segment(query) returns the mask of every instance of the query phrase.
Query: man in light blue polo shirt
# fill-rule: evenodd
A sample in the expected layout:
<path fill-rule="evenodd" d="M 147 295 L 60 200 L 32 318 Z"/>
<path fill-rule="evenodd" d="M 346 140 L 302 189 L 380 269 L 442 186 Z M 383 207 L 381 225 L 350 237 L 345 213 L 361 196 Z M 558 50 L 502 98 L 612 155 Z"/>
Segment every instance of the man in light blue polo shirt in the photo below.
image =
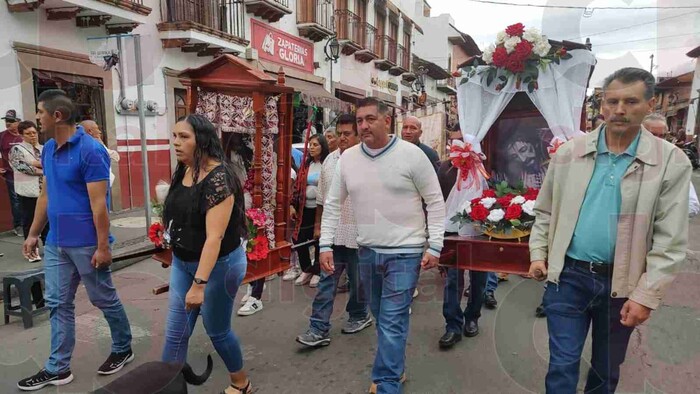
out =
<path fill-rule="evenodd" d="M 37 390 L 48 385 L 58 386 L 70 383 L 74 379 L 70 369 L 70 360 L 75 344 L 75 293 L 82 279 L 91 303 L 102 311 L 109 325 L 113 340 L 111 354 L 97 371 L 100 375 L 111 375 L 135 358 L 131 348 L 131 333 L 128 318 L 112 283 L 110 266 L 112 259 L 110 246 L 113 240 L 109 232 L 108 202 L 109 158 L 106 150 L 80 127 L 75 124 L 76 107 L 63 90 L 48 90 L 39 95 L 37 118 L 42 127 L 42 132 L 53 132 L 56 137 L 45 144 L 41 160 L 44 173 L 44 187 L 38 200 L 33 223 L 23 248 L 27 258 L 35 253 L 39 233 L 48 220 L 50 224 L 45 250 L 45 266 L 46 304 L 50 310 L 51 336 L 51 353 L 43 369 L 36 374 L 18 382 L 18 388 L 27 391 Z"/>

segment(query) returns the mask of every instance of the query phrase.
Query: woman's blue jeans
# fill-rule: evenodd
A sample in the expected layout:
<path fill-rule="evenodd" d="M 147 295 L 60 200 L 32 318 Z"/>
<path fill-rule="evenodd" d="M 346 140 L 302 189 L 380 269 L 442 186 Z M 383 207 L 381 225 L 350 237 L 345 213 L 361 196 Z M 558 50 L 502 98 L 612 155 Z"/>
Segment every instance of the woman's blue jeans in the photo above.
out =
<path fill-rule="evenodd" d="M 201 312 L 205 329 L 219 355 L 223 360 L 229 372 L 239 372 L 243 366 L 242 354 L 239 340 L 231 328 L 231 320 L 235 295 L 246 273 L 247 261 L 244 247 L 239 247 L 229 254 L 218 259 L 212 271 L 205 289 L 204 303 L 199 310 L 185 311 L 185 297 L 191 286 L 199 264 L 198 262 L 185 262 L 173 256 L 171 270 L 168 312 L 164 347 L 162 361 L 182 364 L 186 361 L 189 338 L 193 331 L 198 316 Z"/>

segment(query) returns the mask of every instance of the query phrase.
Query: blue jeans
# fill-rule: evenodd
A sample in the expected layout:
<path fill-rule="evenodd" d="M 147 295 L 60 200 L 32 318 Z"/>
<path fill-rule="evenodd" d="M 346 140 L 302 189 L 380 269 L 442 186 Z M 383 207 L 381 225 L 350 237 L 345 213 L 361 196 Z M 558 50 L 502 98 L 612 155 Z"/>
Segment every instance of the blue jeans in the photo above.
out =
<path fill-rule="evenodd" d="M 495 293 L 496 290 L 498 286 L 498 277 L 496 273 L 492 272 L 488 272 L 487 275 L 487 281 L 485 291 L 487 293 Z"/>
<path fill-rule="evenodd" d="M 462 310 L 460 305 L 464 289 L 464 270 L 451 268 L 447 270 L 447 278 L 445 284 L 443 304 L 443 314 L 446 324 L 446 332 L 462 333 L 463 328 L 465 321 L 477 321 L 481 315 L 481 308 L 483 304 L 485 289 L 487 281 L 487 272 L 473 271 L 469 271 L 470 279 L 470 294 L 466 308 Z"/>
<path fill-rule="evenodd" d="M 409 309 L 419 276 L 421 253 L 390 254 L 380 254 L 368 248 L 362 247 L 358 250 L 360 278 L 365 297 L 377 322 L 378 348 L 372 372 L 372 381 L 378 385 L 377 394 L 396 394 L 401 392 L 401 385 L 400 380 L 405 368 L 405 351 L 409 328 Z"/>
<path fill-rule="evenodd" d="M 16 194 L 14 186 L 14 180 L 9 180 L 5 178 L 6 185 L 8 192 L 10 205 L 13 218 L 13 228 L 22 227 L 23 222 L 22 219 L 22 209 L 21 209 L 19 196 Z"/>
<path fill-rule="evenodd" d="M 312 304 L 312 314 L 310 318 L 310 327 L 315 333 L 323 335 L 329 332 L 331 327 L 330 320 L 337 291 L 338 282 L 344 270 L 347 270 L 350 290 L 346 310 L 349 315 L 349 321 L 356 321 L 361 320 L 367 317 L 367 308 L 361 285 L 358 269 L 358 253 L 357 249 L 353 249 L 342 246 L 333 246 L 333 254 L 335 270 L 332 275 L 322 271 L 317 293 Z"/>
<path fill-rule="evenodd" d="M 543 303 L 547 316 L 550 352 L 549 369 L 546 378 L 546 393 L 566 394 L 575 393 L 579 377 L 579 368 L 582 351 L 590 327 L 592 327 L 592 359 L 585 389 L 585 393 L 614 393 L 619 380 L 620 366 L 624 360 L 631 333 L 633 329 L 620 324 L 620 310 L 627 299 L 610 297 L 611 287 L 610 279 L 569 264 L 568 258 L 559 280 L 559 284 L 547 283 Z"/>
<path fill-rule="evenodd" d="M 241 246 L 229 254 L 218 259 L 212 271 L 205 289 L 204 302 L 199 310 L 185 311 L 185 297 L 191 286 L 199 264 L 198 262 L 184 262 L 173 255 L 171 270 L 168 312 L 162 361 L 181 364 L 186 361 L 189 339 L 194 329 L 198 316 L 201 312 L 205 329 L 215 349 L 224 362 L 230 373 L 241 371 L 243 365 L 242 354 L 239 340 L 231 328 L 231 320 L 233 309 L 234 298 L 246 273 L 247 263 L 245 248 Z"/>
<path fill-rule="evenodd" d="M 112 283 L 111 269 L 95 269 L 90 263 L 96 247 L 85 247 L 67 248 L 45 245 L 45 300 L 50 312 L 51 336 L 51 352 L 44 368 L 51 373 L 61 373 L 70 369 L 70 359 L 75 346 L 75 295 L 78 285 L 82 281 L 92 304 L 100 309 L 108 323 L 113 341 L 111 351 L 119 353 L 130 350 L 132 336 L 128 319 L 123 306 Z"/>

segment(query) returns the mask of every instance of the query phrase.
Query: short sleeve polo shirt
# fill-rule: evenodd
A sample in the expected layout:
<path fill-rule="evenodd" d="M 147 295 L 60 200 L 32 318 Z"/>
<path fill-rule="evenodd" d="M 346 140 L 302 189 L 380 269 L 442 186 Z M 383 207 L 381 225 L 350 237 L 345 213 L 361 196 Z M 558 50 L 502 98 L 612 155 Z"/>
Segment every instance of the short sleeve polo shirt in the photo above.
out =
<path fill-rule="evenodd" d="M 55 139 L 50 139 L 44 146 L 41 160 L 46 181 L 48 200 L 47 214 L 50 226 L 50 230 L 47 239 L 47 244 L 60 247 L 88 247 L 97 245 L 97 235 L 87 187 L 88 183 L 110 180 L 110 159 L 106 150 L 93 138 L 84 132 L 83 128 L 78 126 L 75 134 L 62 146 L 58 148 Z M 109 207 L 109 190 L 105 197 Z M 114 240 L 110 234 L 110 244 Z"/>

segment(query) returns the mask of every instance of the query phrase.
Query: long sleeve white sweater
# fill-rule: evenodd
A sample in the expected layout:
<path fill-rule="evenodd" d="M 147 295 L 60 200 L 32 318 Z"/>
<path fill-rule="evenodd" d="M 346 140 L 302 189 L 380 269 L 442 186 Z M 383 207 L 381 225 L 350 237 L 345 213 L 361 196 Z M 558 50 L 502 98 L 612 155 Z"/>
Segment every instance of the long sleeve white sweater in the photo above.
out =
<path fill-rule="evenodd" d="M 326 199 L 323 212 L 320 243 L 321 251 L 330 251 L 338 224 L 342 203 L 349 196 L 353 203 L 358 233 L 358 245 L 371 248 L 380 253 L 397 253 L 422 252 L 426 244 L 426 216 L 422 207 L 422 200 L 426 202 L 429 253 L 439 258 L 443 245 L 445 206 L 437 176 L 431 163 L 422 151 L 414 145 L 393 137 L 387 146 L 374 156 L 362 144 L 346 150 L 336 167 L 336 172 Z"/>

